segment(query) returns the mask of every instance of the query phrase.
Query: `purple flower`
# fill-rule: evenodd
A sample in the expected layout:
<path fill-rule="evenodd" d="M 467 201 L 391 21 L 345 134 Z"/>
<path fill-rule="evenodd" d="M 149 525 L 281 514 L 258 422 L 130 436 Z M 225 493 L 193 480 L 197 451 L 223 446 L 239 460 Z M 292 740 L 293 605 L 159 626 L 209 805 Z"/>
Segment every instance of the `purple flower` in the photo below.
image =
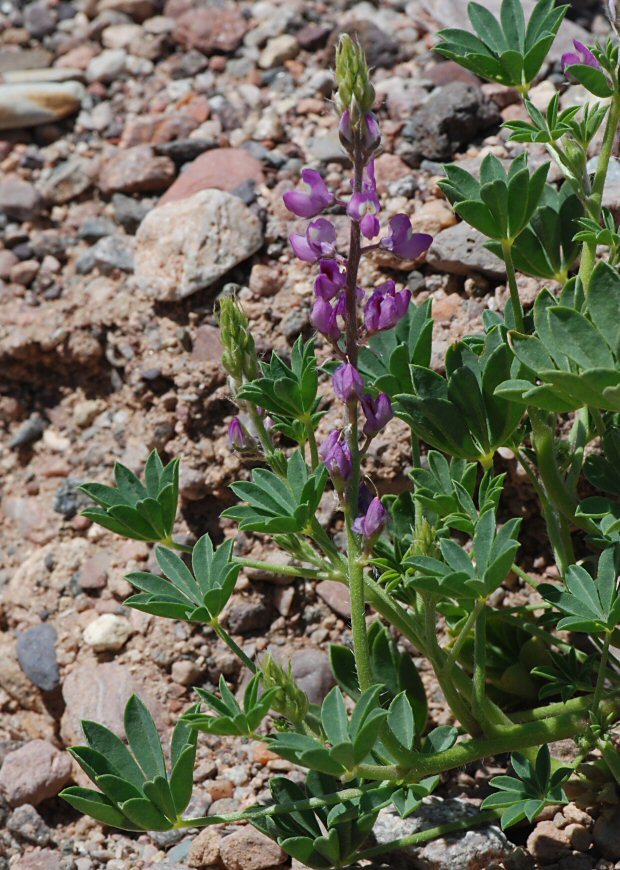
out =
<path fill-rule="evenodd" d="M 433 240 L 432 236 L 422 233 L 414 233 L 408 216 L 404 214 L 398 214 L 389 220 L 389 233 L 380 243 L 381 247 L 404 259 L 414 260 L 421 256 L 430 246 Z"/>
<path fill-rule="evenodd" d="M 328 189 L 323 179 L 318 171 L 310 169 L 304 169 L 301 173 L 302 182 L 306 185 L 306 191 L 290 191 L 285 193 L 283 197 L 284 203 L 287 209 L 297 216 L 307 218 L 315 217 L 334 202 L 334 197 Z"/>
<path fill-rule="evenodd" d="M 231 448 L 238 451 L 244 451 L 249 449 L 254 446 L 253 441 L 250 437 L 240 421 L 239 417 L 235 416 L 231 421 L 228 428 L 228 438 Z"/>
<path fill-rule="evenodd" d="M 296 256 L 303 261 L 314 262 L 322 257 L 333 257 L 336 252 L 336 231 L 334 225 L 326 219 L 320 218 L 308 225 L 305 235 L 293 234 L 288 238 Z"/>
<path fill-rule="evenodd" d="M 318 298 L 314 303 L 310 317 L 311 325 L 319 332 L 331 339 L 338 340 L 342 334 L 337 322 L 337 311 L 326 299 Z"/>
<path fill-rule="evenodd" d="M 369 394 L 364 395 L 361 400 L 362 407 L 366 420 L 363 429 L 365 435 L 371 437 L 377 434 L 380 430 L 384 428 L 394 415 L 390 399 L 386 393 L 380 393 L 375 399 Z"/>
<path fill-rule="evenodd" d="M 335 372 L 333 376 L 333 384 L 334 392 L 341 401 L 347 403 L 361 397 L 364 387 L 363 379 L 357 369 L 351 363 L 346 363 L 339 367 Z"/>
<path fill-rule="evenodd" d="M 411 299 L 411 290 L 396 291 L 396 286 L 393 280 L 389 280 L 376 288 L 368 300 L 364 308 L 364 324 L 368 333 L 371 334 L 393 328 L 407 312 Z"/>
<path fill-rule="evenodd" d="M 355 521 L 353 526 L 354 530 L 363 536 L 367 542 L 373 542 L 381 533 L 385 527 L 389 518 L 389 514 L 379 498 L 375 497 L 371 502 L 365 515 L 358 517 Z"/>
<path fill-rule="evenodd" d="M 352 469 L 351 455 L 349 446 L 343 438 L 340 430 L 333 430 L 321 446 L 319 450 L 319 454 L 329 473 L 337 489 L 342 489 L 342 485 L 349 479 Z"/>
<path fill-rule="evenodd" d="M 381 139 L 381 134 L 377 116 L 373 113 L 369 112 L 364 115 L 361 124 L 361 144 L 367 155 L 375 151 L 379 146 Z M 339 135 L 341 143 L 346 151 L 351 151 L 354 146 L 354 135 L 351 123 L 349 110 L 347 108 L 342 115 L 339 124 Z"/>
<path fill-rule="evenodd" d="M 320 275 L 315 279 L 314 289 L 317 297 L 326 301 L 333 299 L 346 284 L 347 278 L 346 270 L 341 270 L 339 263 L 335 260 L 331 259 L 322 259 L 320 262 Z"/>
<path fill-rule="evenodd" d="M 576 51 L 563 54 L 561 60 L 562 69 L 565 73 L 567 67 L 574 65 L 581 64 L 599 69 L 602 69 L 601 65 L 590 49 L 578 40 L 574 40 L 573 44 Z"/>

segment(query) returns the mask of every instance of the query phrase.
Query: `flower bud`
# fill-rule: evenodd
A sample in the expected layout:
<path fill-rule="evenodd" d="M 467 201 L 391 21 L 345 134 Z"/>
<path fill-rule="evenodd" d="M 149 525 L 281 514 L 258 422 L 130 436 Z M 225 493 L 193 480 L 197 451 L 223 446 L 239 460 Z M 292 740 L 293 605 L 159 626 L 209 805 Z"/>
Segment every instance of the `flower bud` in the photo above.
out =
<path fill-rule="evenodd" d="M 261 662 L 261 668 L 264 690 L 277 689 L 270 706 L 278 713 L 293 723 L 300 724 L 305 720 L 309 706 L 308 696 L 298 687 L 292 674 L 292 669 L 290 661 L 287 668 L 275 661 L 271 655 L 267 655 Z"/>
<path fill-rule="evenodd" d="M 236 299 L 231 295 L 223 295 L 219 301 L 219 312 L 218 316 L 220 331 L 220 337 L 223 349 L 222 356 L 222 362 L 223 366 L 238 387 L 246 380 L 255 380 L 259 375 L 259 368 L 254 341 L 249 330 L 249 321 Z"/>
<path fill-rule="evenodd" d="M 393 417 L 393 411 L 391 402 L 389 397 L 386 393 L 381 393 L 374 399 L 369 393 L 362 397 L 361 401 L 362 409 L 366 418 L 366 422 L 363 428 L 364 435 L 372 437 L 382 430 Z"/>
<path fill-rule="evenodd" d="M 319 449 L 319 454 L 327 469 L 337 491 L 342 491 L 351 474 L 352 468 L 352 461 L 349 446 L 342 437 L 341 432 L 337 430 L 333 430 Z"/>
<path fill-rule="evenodd" d="M 369 72 L 363 49 L 346 33 L 341 35 L 336 48 L 336 82 L 338 89 L 337 101 L 340 112 L 349 111 L 351 124 L 354 129 L 358 129 L 365 115 L 372 110 L 375 99 L 375 91 L 370 81 Z"/>
<path fill-rule="evenodd" d="M 239 452 L 244 452 L 253 449 L 255 446 L 254 440 L 248 434 L 240 420 L 236 415 L 231 421 L 228 428 L 228 437 L 231 448 Z"/>
<path fill-rule="evenodd" d="M 357 369 L 351 363 L 346 363 L 339 367 L 335 372 L 333 376 L 333 384 L 334 392 L 341 401 L 347 403 L 361 397 L 364 386 L 363 380 Z"/>
<path fill-rule="evenodd" d="M 389 512 L 383 505 L 379 498 L 375 497 L 371 502 L 365 515 L 358 517 L 355 521 L 353 526 L 354 530 L 363 536 L 367 543 L 371 544 L 377 539 L 387 524 L 389 517 Z"/>

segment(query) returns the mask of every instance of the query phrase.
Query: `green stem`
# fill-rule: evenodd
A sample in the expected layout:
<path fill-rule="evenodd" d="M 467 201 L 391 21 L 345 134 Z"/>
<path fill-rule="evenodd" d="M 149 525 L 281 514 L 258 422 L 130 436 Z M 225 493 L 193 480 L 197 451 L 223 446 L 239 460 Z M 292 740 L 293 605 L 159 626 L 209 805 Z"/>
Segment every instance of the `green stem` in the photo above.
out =
<path fill-rule="evenodd" d="M 590 217 L 599 223 L 602 209 L 602 199 L 616 134 L 620 120 L 620 94 L 616 94 L 613 98 L 610 107 L 604 136 L 598 160 L 597 168 L 592 187 Z M 584 247 L 579 274 L 587 298 L 591 276 L 596 262 L 596 245 L 588 242 Z"/>
<path fill-rule="evenodd" d="M 512 305 L 513 313 L 516 329 L 519 333 L 524 333 L 524 322 L 523 311 L 519 295 L 517 283 L 516 274 L 512 253 L 512 241 L 503 239 L 501 243 L 503 258 L 506 266 L 508 283 Z"/>
<path fill-rule="evenodd" d="M 245 665 L 250 670 L 252 674 L 256 674 L 258 669 L 254 662 L 248 657 L 233 639 L 217 621 L 209 623 L 217 635 Z"/>
<path fill-rule="evenodd" d="M 360 562 L 361 555 L 358 538 L 352 527 L 353 520 L 348 505 L 345 511 L 345 519 L 347 539 L 349 592 L 350 591 L 352 635 L 355 660 L 359 686 L 362 692 L 371 687 L 374 683 L 366 625 L 366 611 L 364 569 Z"/>
<path fill-rule="evenodd" d="M 174 541 L 171 536 L 170 536 L 160 541 L 161 545 L 177 551 L 189 554 L 193 553 L 193 547 Z"/>
<path fill-rule="evenodd" d="M 274 449 L 272 440 L 264 425 L 263 421 L 260 416 L 255 405 L 249 402 L 246 405 L 248 414 L 249 414 L 266 457 L 268 461 L 273 453 Z"/>
<path fill-rule="evenodd" d="M 399 782 L 416 782 L 425 777 L 434 775 L 463 766 L 487 757 L 522 750 L 563 739 L 571 738 L 581 733 L 587 724 L 587 717 L 584 712 L 578 711 L 543 720 L 497 728 L 496 733 L 491 736 L 462 742 L 449 749 L 442 752 L 427 754 L 419 753 L 410 766 L 406 767 L 360 764 L 355 771 L 358 776 L 371 780 Z M 612 709 L 618 709 L 618 704 L 612 705 Z"/>
<path fill-rule="evenodd" d="M 490 810 L 473 815 L 466 816 L 460 820 L 443 824 L 364 850 L 355 857 L 359 860 L 371 858 L 389 852 L 406 848 L 412 846 L 418 846 L 441 837 L 461 831 L 467 831 L 475 827 L 497 820 L 501 814 L 501 810 Z"/>
<path fill-rule="evenodd" d="M 606 633 L 600 661 L 594 695 L 592 702 L 592 711 L 596 716 L 603 693 L 607 667 L 609 656 L 612 631 Z"/>
<path fill-rule="evenodd" d="M 310 450 L 311 466 L 313 471 L 319 466 L 319 458 L 318 447 L 312 420 L 310 416 L 305 416 L 303 420 L 307 435 Z"/>
<path fill-rule="evenodd" d="M 512 571 L 532 588 L 537 590 L 538 583 L 526 572 L 517 565 L 514 562 L 511 567 Z"/>
<path fill-rule="evenodd" d="M 473 702 L 474 714 L 484 731 L 488 731 L 484 713 L 484 702 L 486 695 L 486 607 L 483 606 L 478 613 L 475 621 L 474 644 Z"/>
<path fill-rule="evenodd" d="M 308 534 L 320 548 L 334 566 L 336 570 L 345 574 L 347 570 L 347 562 L 338 550 L 327 533 L 316 518 L 312 518 Z"/>
<path fill-rule="evenodd" d="M 380 795 L 384 793 L 387 801 L 393 791 L 393 787 L 377 787 L 373 781 L 356 788 L 350 788 L 319 798 L 315 797 L 292 803 L 281 803 L 262 808 L 246 810 L 231 814 L 185 819 L 180 819 L 174 828 L 181 828 L 204 827 L 216 824 L 225 824 L 249 820 L 253 818 L 267 818 L 326 807 L 339 803 L 359 799 L 369 792 Z"/>
<path fill-rule="evenodd" d="M 296 577 L 305 577 L 318 580 L 327 579 L 336 579 L 335 573 L 326 571 L 322 571 L 312 568 L 290 565 L 283 565 L 256 560 L 237 557 L 233 557 L 232 561 L 236 564 L 249 568 L 253 568 L 277 575 Z"/>
<path fill-rule="evenodd" d="M 555 717 L 559 715 L 567 713 L 582 712 L 586 715 L 593 707 L 593 695 L 590 694 L 571 699 L 565 702 L 557 702 L 541 707 L 526 711 L 515 713 L 513 717 L 515 723 L 520 724 L 533 721 Z M 620 695 L 620 689 L 609 692 L 606 702 L 613 703 Z"/>
<path fill-rule="evenodd" d="M 461 650 L 470 633 L 471 630 L 484 605 L 483 601 L 479 599 L 476 603 L 474 608 L 468 615 L 465 622 L 461 628 L 457 637 L 449 652 L 441 673 L 442 678 L 446 679 L 449 675 L 452 668 L 457 661 Z"/>

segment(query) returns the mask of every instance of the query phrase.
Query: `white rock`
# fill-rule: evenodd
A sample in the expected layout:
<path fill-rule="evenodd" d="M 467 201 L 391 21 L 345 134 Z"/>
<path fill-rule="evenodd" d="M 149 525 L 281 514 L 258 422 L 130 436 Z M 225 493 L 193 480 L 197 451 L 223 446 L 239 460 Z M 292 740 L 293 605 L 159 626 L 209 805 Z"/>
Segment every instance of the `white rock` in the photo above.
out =
<path fill-rule="evenodd" d="M 106 49 L 90 61 L 86 71 L 86 76 L 89 82 L 99 81 L 105 83 L 113 81 L 125 71 L 126 60 L 127 56 L 125 51 L 121 49 Z"/>
<path fill-rule="evenodd" d="M 126 618 L 108 613 L 98 617 L 85 628 L 83 635 L 84 641 L 97 652 L 112 651 L 117 651 L 125 644 L 132 632 L 132 627 Z"/>
<path fill-rule="evenodd" d="M 136 279 L 141 289 L 160 300 L 182 299 L 212 284 L 259 249 L 264 241 L 260 219 L 238 198 L 228 193 L 213 189 L 207 189 L 187 198 L 165 204 L 149 212 L 138 229 L 134 265 Z"/>
<path fill-rule="evenodd" d="M 111 25 L 104 29 L 101 35 L 101 40 L 105 48 L 110 49 L 124 49 L 128 47 L 133 40 L 141 37 L 142 33 L 142 29 L 138 24 L 119 24 Z"/>
<path fill-rule="evenodd" d="M 0 130 L 10 130 L 50 123 L 71 115 L 78 110 L 85 93 L 84 87 L 77 81 L 57 83 L 5 84 L 0 85 Z"/>

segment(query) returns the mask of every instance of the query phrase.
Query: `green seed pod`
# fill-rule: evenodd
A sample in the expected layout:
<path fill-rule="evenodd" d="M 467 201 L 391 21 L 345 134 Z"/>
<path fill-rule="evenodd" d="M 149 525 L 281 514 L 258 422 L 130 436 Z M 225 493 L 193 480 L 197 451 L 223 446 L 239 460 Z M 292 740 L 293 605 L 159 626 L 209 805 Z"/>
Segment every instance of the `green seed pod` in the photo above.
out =
<path fill-rule="evenodd" d="M 283 717 L 296 724 L 302 723 L 306 717 L 309 705 L 308 697 L 296 684 L 293 677 L 290 662 L 286 668 L 276 662 L 269 654 L 261 663 L 264 690 L 275 688 L 279 689 L 272 702 L 272 708 Z"/>
<path fill-rule="evenodd" d="M 260 375 L 254 341 L 249 330 L 249 321 L 235 297 L 231 294 L 222 296 L 219 301 L 219 319 L 220 335 L 223 349 L 222 356 L 222 363 L 237 388 L 245 381 L 254 380 Z"/>

